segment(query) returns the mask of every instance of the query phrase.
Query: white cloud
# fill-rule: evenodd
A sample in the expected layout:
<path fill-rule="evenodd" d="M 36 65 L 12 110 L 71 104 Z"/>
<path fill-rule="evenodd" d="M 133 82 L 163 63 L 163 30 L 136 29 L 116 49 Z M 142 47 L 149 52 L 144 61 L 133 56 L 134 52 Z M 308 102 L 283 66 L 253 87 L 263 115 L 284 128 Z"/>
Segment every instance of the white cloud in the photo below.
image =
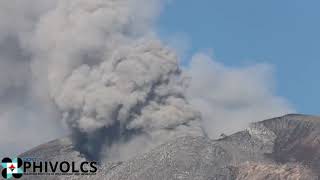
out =
<path fill-rule="evenodd" d="M 193 106 L 202 113 L 204 123 L 204 127 L 208 135 L 213 138 L 218 137 L 221 133 L 230 134 L 247 127 L 248 123 L 278 116 L 295 111 L 285 99 L 276 95 L 274 90 L 275 86 L 273 75 L 275 70 L 270 64 L 256 64 L 244 67 L 228 67 L 212 59 L 209 55 L 202 53 L 194 55 L 185 72 L 191 77 L 190 86 L 187 93 L 188 98 Z"/>
<path fill-rule="evenodd" d="M 31 58 L 30 54 L 26 52 L 25 44 L 29 39 L 35 25 L 41 14 L 45 13 L 49 8 L 54 6 L 54 0 L 28 0 L 22 1 L 18 0 L 0 1 L 0 124 L 0 157 L 16 155 L 39 144 L 53 139 L 59 136 L 63 135 L 63 130 L 58 123 L 52 120 L 60 117 L 48 97 L 44 86 L 36 90 L 34 81 L 39 76 L 33 76 L 31 69 Z"/>

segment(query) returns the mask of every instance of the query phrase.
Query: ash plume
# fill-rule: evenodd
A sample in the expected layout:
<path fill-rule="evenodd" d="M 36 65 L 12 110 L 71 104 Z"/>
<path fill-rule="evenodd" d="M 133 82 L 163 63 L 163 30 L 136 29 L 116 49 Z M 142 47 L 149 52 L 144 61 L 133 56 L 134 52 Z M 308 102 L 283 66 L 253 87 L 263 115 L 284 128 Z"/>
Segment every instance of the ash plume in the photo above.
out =
<path fill-rule="evenodd" d="M 157 1 L 126 0 L 108 1 L 96 0 L 90 1 L 84 0 L 62 1 L 57 2 L 56 7 L 52 9 L 41 17 L 32 37 L 31 51 L 34 58 L 34 64 L 41 64 L 47 68 L 47 76 L 48 90 L 57 107 L 62 114 L 62 118 L 70 130 L 76 147 L 87 157 L 91 159 L 98 159 L 105 158 L 104 152 L 114 158 L 117 151 L 119 157 L 130 156 L 130 152 L 121 153 L 121 147 L 131 144 L 135 147 L 125 147 L 134 152 L 140 152 L 173 137 L 185 134 L 202 134 L 200 123 L 200 115 L 189 106 L 184 95 L 185 83 L 178 65 L 177 58 L 173 52 L 161 44 L 148 28 L 152 21 L 149 9 Z M 142 10 L 136 4 L 146 4 L 146 10 Z M 41 70 L 35 69 L 36 73 L 42 74 Z"/>
<path fill-rule="evenodd" d="M 6 146 L 11 146 L 18 151 L 22 151 L 44 142 L 71 133 L 73 142 L 81 153 L 89 159 L 108 160 L 128 159 L 137 153 L 143 152 L 168 139 L 188 134 L 205 135 L 215 138 L 221 131 L 230 133 L 247 124 L 248 120 L 253 121 L 260 120 L 266 117 L 280 115 L 293 110 L 286 101 L 276 96 L 269 89 L 269 82 L 263 78 L 252 78 L 258 75 L 264 77 L 266 73 L 260 68 L 253 67 L 252 71 L 232 69 L 216 66 L 208 58 L 196 57 L 184 73 L 179 67 L 179 61 L 174 51 L 163 44 L 153 29 L 155 21 L 166 1 L 162 0 L 5 0 L 0 3 L 0 122 L 5 125 L 0 126 L 0 149 L 9 152 L 14 151 Z M 29 135 L 24 137 L 8 137 L 11 131 Z M 185 77 L 185 73 L 191 76 L 191 81 Z M 240 84 L 239 79 L 246 84 Z"/>

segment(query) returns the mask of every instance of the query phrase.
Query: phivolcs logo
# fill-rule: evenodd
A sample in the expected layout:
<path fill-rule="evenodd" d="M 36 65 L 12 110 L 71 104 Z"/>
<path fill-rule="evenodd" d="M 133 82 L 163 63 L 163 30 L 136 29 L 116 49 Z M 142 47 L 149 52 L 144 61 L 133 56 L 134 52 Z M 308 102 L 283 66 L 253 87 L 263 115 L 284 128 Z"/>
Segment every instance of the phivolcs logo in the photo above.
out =
<path fill-rule="evenodd" d="M 11 159 L 7 157 L 5 158 L 3 158 L 2 161 L 1 165 L 3 168 L 1 173 L 2 175 L 5 179 L 9 179 L 13 177 L 16 178 L 21 178 L 23 174 L 23 172 L 22 167 L 23 163 L 22 159 L 18 158 Z"/>
<path fill-rule="evenodd" d="M 31 175 L 29 176 L 52 176 L 73 175 L 77 176 L 82 175 L 95 175 L 98 169 L 97 162 L 93 161 L 89 162 L 90 161 L 84 161 L 78 162 L 70 161 L 72 162 L 64 161 L 61 162 L 57 161 L 44 161 L 37 158 L 17 158 L 11 159 L 7 157 L 2 159 L 2 163 L 1 164 L 2 168 L 1 172 L 2 176 L 6 179 L 15 178 L 21 178 L 23 174 L 25 176 Z"/>

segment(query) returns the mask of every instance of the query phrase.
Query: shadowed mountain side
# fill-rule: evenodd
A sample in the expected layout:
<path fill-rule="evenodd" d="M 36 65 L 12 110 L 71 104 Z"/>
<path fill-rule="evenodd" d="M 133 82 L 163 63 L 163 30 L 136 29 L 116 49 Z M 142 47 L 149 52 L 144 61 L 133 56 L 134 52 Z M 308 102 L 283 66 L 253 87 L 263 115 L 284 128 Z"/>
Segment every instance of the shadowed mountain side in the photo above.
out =
<path fill-rule="evenodd" d="M 157 147 L 146 153 L 136 156 L 128 161 L 120 162 L 108 162 L 102 164 L 96 175 L 90 177 L 86 176 L 75 176 L 71 177 L 61 176 L 48 177 L 38 176 L 39 177 L 24 176 L 25 179 L 99 179 L 122 179 L 138 180 L 151 179 L 195 179 L 199 180 L 216 179 L 312 179 L 319 179 L 320 175 L 320 168 L 319 164 L 320 158 L 320 118 L 312 116 L 298 115 L 288 115 L 281 117 L 250 124 L 250 127 L 240 132 L 222 138 L 217 140 L 211 140 L 206 137 L 196 136 L 187 136 L 174 139 Z M 36 157 L 45 160 L 51 160 L 55 161 L 64 160 L 72 160 L 78 162 L 84 159 L 80 154 L 74 150 L 72 143 L 69 138 L 52 141 L 37 147 L 21 155 L 23 157 Z"/>

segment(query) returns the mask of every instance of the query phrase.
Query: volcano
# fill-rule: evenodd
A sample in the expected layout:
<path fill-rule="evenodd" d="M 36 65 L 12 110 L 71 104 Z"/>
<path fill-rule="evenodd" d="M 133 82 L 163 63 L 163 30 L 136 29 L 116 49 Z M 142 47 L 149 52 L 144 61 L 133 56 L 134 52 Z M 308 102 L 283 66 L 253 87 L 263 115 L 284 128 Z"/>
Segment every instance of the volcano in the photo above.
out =
<path fill-rule="evenodd" d="M 316 180 L 320 178 L 320 118 L 314 116 L 294 114 L 290 114 L 284 116 L 253 123 L 247 129 L 230 135 L 224 135 L 219 139 L 212 140 L 204 136 L 186 136 L 177 138 L 160 145 L 145 153 L 136 156 L 126 161 L 110 162 L 101 162 L 97 174 L 90 176 L 24 176 L 23 179 L 95 179 L 99 180 L 103 179 L 122 180 L 139 180 L 188 179 L 193 180 L 224 179 L 229 180 L 238 179 L 272 180 L 277 179 L 295 179 Z M 20 155 L 20 157 L 35 157 L 43 160 L 52 161 L 72 161 L 79 162 L 86 159 L 80 152 L 76 151 L 69 136 L 64 138 L 55 140 L 34 148 Z"/>

